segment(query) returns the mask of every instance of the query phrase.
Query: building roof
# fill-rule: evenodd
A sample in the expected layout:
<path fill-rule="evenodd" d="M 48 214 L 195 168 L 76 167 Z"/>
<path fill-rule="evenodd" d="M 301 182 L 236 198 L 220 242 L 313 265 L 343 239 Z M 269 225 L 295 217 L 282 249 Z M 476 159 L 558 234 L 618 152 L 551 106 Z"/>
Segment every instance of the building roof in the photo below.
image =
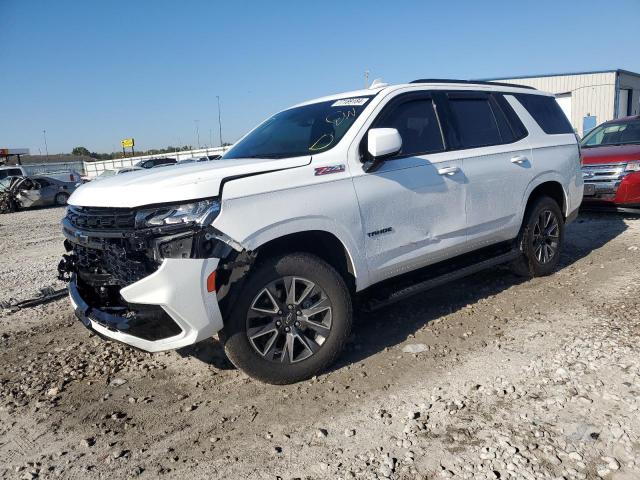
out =
<path fill-rule="evenodd" d="M 640 77 L 640 73 L 632 72 L 627 70 L 621 69 L 608 69 L 610 70 L 605 70 L 583 71 L 579 72 L 559 73 L 545 74 L 531 75 L 509 76 L 505 76 L 499 77 L 482 79 L 485 81 L 504 80 L 513 80 L 522 79 L 539 78 L 559 76 L 566 76 L 583 75 L 605 73 L 623 73 L 629 75 Z"/>

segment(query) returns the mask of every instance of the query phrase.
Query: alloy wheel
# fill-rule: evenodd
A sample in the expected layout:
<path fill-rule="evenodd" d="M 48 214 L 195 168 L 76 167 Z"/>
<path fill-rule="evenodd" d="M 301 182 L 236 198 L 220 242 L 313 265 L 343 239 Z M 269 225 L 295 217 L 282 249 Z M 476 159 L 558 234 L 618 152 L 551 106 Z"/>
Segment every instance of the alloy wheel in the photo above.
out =
<path fill-rule="evenodd" d="M 249 341 L 256 352 L 269 361 L 284 363 L 295 363 L 309 358 L 320 349 L 330 334 L 332 323 L 332 304 L 325 291 L 312 281 L 301 277 L 287 276 L 273 281 L 260 290 L 251 303 L 247 315 L 246 330 Z"/>
<path fill-rule="evenodd" d="M 539 214 L 533 229 L 533 246 L 535 257 L 540 264 L 546 264 L 553 260 L 557 254 L 559 243 L 559 236 L 560 232 L 559 221 L 556 215 L 550 210 L 545 209 Z"/>

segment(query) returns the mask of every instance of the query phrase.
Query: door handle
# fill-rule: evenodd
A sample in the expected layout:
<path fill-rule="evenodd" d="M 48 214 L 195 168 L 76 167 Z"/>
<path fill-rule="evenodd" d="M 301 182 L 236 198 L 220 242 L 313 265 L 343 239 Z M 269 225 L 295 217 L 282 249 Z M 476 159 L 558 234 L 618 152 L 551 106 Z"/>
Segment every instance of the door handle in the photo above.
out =
<path fill-rule="evenodd" d="M 437 170 L 438 174 L 441 175 L 446 175 L 451 176 L 459 172 L 461 168 L 454 166 L 450 166 L 452 167 L 444 167 Z"/>
<path fill-rule="evenodd" d="M 528 160 L 526 156 L 518 155 L 519 156 L 515 156 L 510 159 L 511 163 L 520 165 L 524 163 Z"/>

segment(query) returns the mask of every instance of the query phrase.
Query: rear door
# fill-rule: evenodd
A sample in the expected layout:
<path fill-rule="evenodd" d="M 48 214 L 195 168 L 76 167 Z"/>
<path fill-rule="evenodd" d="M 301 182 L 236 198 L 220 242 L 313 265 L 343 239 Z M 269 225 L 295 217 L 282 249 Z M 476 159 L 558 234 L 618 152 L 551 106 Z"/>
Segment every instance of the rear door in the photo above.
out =
<path fill-rule="evenodd" d="M 532 177 L 531 149 L 526 138 L 526 129 L 501 94 L 483 91 L 446 92 L 447 113 L 454 131 L 456 144 L 453 148 L 457 150 L 467 180 L 466 191 L 466 217 L 468 247 L 473 249 L 514 238 L 517 234 L 520 226 L 520 208 L 522 196 Z"/>
<path fill-rule="evenodd" d="M 465 178 L 461 168 L 461 161 L 451 159 L 449 153 L 445 152 L 445 140 L 438 118 L 436 103 L 429 92 L 416 92 L 398 96 L 387 104 L 369 128 L 396 128 L 402 139 L 402 150 L 395 156 L 386 160 L 378 169 L 372 172 L 361 171 L 352 175 L 360 206 L 369 269 L 373 282 L 453 256 L 464 248 L 465 239 Z M 361 150 L 366 147 L 366 135 L 361 144 Z"/>

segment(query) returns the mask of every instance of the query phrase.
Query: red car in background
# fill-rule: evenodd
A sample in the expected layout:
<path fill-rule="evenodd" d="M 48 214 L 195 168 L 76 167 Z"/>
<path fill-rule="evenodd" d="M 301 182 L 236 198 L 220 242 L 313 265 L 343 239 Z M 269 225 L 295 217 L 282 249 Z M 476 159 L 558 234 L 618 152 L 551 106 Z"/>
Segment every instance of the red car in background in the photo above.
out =
<path fill-rule="evenodd" d="M 584 182 L 584 188 L 583 207 L 610 208 L 620 211 L 632 211 L 640 214 L 640 116 L 632 116 L 618 119 L 603 123 L 588 133 L 580 143 L 582 156 L 582 167 Z"/>

